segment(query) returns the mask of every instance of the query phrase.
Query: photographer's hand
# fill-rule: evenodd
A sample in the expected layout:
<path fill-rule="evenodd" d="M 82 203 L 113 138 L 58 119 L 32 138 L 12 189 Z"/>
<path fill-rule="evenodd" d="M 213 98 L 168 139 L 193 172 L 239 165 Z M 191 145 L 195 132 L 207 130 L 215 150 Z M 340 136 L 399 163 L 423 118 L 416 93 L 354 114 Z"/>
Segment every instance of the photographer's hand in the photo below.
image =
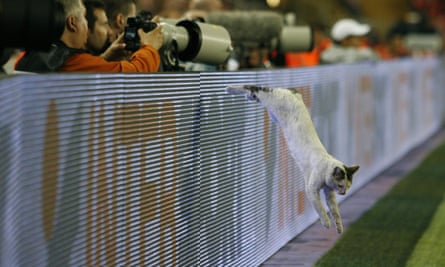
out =
<path fill-rule="evenodd" d="M 141 45 L 150 45 L 157 49 L 161 48 L 163 44 L 163 39 L 162 26 L 158 25 L 155 29 L 147 33 L 146 33 L 141 29 L 137 30 L 140 37 Z"/>
<path fill-rule="evenodd" d="M 124 33 L 123 33 L 119 35 L 119 36 L 109 47 L 101 56 L 107 61 L 118 61 L 125 60 L 129 59 L 131 55 L 131 51 L 129 51 L 125 49 L 126 45 L 124 41 Z"/>

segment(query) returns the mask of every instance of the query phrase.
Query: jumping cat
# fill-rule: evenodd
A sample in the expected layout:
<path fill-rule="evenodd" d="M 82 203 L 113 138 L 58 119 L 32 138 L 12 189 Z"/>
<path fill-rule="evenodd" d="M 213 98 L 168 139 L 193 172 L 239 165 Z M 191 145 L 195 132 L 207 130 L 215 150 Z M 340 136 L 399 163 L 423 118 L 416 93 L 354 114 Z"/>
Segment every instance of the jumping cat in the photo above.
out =
<path fill-rule="evenodd" d="M 342 234 L 343 230 L 343 225 L 336 198 L 336 193 L 344 195 L 350 187 L 352 183 L 353 174 L 359 169 L 359 166 L 347 166 L 328 153 L 319 138 L 309 113 L 303 101 L 302 95 L 294 90 L 290 90 L 285 88 L 273 88 L 254 86 L 229 86 L 226 93 L 240 95 L 245 95 L 247 99 L 261 103 L 268 111 L 272 118 L 281 128 L 284 134 L 290 152 L 303 171 L 305 178 L 305 190 L 309 201 L 318 214 L 322 224 L 327 228 L 331 226 L 331 221 L 322 203 L 320 196 L 320 191 L 323 190 L 330 213 L 335 223 L 337 232 Z"/>

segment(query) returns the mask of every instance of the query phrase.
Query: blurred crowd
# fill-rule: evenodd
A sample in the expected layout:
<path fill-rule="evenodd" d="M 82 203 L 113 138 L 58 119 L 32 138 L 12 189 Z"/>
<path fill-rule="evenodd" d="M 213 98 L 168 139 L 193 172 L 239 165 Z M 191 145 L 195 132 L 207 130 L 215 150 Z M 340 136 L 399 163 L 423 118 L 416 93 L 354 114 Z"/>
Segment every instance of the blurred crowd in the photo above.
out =
<path fill-rule="evenodd" d="M 222 0 L 193 0 L 169 1 L 169 5 L 162 4 L 162 1 L 144 0 L 56 0 L 64 6 L 65 14 L 65 26 L 60 40 L 55 40 L 49 51 L 41 51 L 12 49 L 2 55 L 3 69 L 5 73 L 24 72 L 44 73 L 49 72 L 150 72 L 163 71 L 163 52 L 164 36 L 161 21 L 169 19 L 199 21 L 205 23 L 209 14 L 233 10 L 233 6 Z M 428 57 L 441 55 L 443 37 L 440 30 L 431 23 L 429 16 L 435 9 L 420 8 L 425 1 L 418 1 L 416 5 L 390 27 L 384 38 L 378 38 L 373 30 L 373 25 L 355 17 L 340 18 L 331 25 L 326 25 L 320 21 L 307 23 L 311 30 L 312 45 L 302 51 L 283 51 L 270 44 L 256 44 L 232 43 L 233 51 L 224 63 L 212 65 L 184 60 L 178 63 L 182 66 L 174 70 L 191 71 L 207 71 L 226 70 L 231 71 L 247 69 L 289 68 L 313 66 L 321 64 L 350 63 L 365 61 L 391 60 L 408 57 Z M 139 43 L 130 49 L 129 43 L 124 40 L 130 19 L 148 10 L 152 15 L 153 28 L 149 32 L 137 28 L 133 34 Z M 283 24 L 290 26 L 299 26 L 292 13 L 283 14 Z"/>

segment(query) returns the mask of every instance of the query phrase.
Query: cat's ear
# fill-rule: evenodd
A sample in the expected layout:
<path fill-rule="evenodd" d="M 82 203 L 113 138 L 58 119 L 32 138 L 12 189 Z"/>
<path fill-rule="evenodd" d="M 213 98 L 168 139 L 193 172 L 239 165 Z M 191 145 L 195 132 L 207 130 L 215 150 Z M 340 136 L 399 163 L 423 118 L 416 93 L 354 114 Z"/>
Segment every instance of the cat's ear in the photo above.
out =
<path fill-rule="evenodd" d="M 359 166 L 358 165 L 355 165 L 351 166 L 344 166 L 347 173 L 348 178 L 349 177 L 353 177 L 352 176 L 359 168 Z"/>

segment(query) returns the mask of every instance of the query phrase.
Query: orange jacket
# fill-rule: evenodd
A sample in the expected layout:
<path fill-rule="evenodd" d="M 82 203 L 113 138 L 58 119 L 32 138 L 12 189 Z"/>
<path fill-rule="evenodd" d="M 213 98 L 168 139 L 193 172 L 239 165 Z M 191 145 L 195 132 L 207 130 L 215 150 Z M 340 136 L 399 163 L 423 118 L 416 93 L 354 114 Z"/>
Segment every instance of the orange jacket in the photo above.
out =
<path fill-rule="evenodd" d="M 156 72 L 160 65 L 160 56 L 158 52 L 154 47 L 146 45 L 137 50 L 131 57 L 130 61 L 106 61 L 101 57 L 86 53 L 75 53 L 68 57 L 64 63 L 59 69 L 59 71 L 68 72 Z"/>

